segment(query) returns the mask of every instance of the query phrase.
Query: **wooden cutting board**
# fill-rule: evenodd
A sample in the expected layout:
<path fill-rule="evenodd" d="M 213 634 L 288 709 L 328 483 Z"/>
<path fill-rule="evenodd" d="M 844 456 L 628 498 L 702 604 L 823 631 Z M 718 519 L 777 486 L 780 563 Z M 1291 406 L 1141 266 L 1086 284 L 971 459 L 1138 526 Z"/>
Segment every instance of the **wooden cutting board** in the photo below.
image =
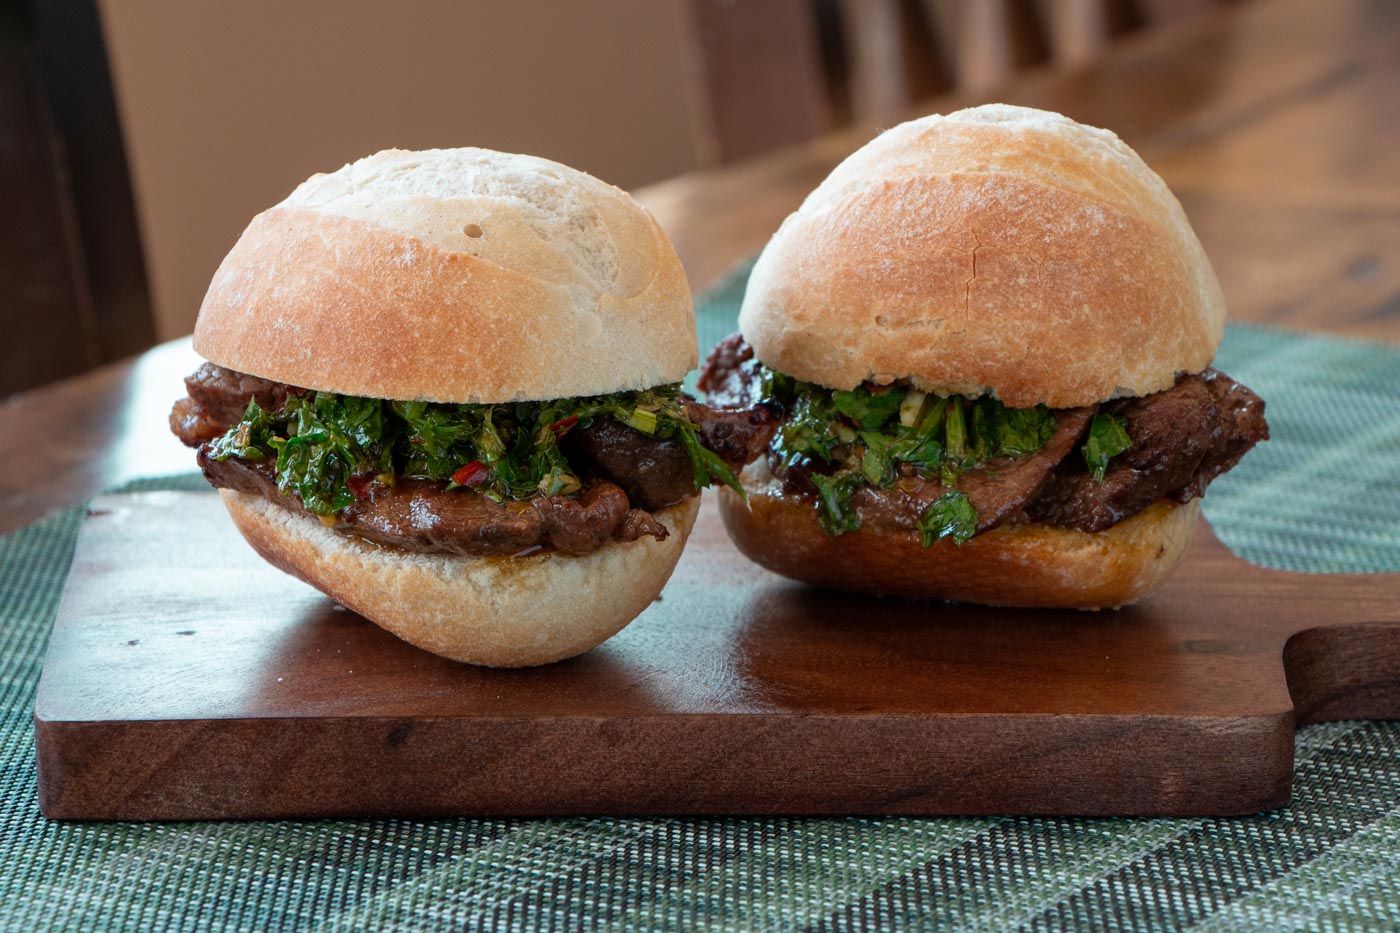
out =
<path fill-rule="evenodd" d="M 1143 604 L 1114 613 L 1014 611 L 858 598 L 810 589 L 765 573 L 733 551 L 708 502 L 684 557 L 664 596 L 618 637 L 585 656 L 545 668 L 514 671 L 474 669 L 416 650 L 264 563 L 239 538 L 215 496 L 201 492 L 101 497 L 89 510 L 47 655 L 35 711 L 41 808 L 49 817 L 83 819 L 186 819 L 259 817 L 601 814 L 1237 814 L 1279 806 L 1289 800 L 1294 726 L 1323 719 L 1400 717 L 1400 575 L 1310 575 L 1262 570 L 1233 557 L 1203 525 L 1181 570 Z"/>

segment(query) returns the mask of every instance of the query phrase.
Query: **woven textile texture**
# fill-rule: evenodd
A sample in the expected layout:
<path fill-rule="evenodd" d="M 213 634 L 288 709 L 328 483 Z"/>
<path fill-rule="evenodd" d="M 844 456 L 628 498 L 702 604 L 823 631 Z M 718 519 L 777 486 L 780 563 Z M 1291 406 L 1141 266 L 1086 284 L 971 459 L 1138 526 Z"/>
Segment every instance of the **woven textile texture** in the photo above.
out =
<path fill-rule="evenodd" d="M 1293 803 L 1281 811 L 1234 819 L 560 819 L 138 824 L 58 824 L 43 819 L 36 805 L 31 714 L 44 645 L 70 558 L 81 511 L 68 510 L 0 540 L 0 929 L 9 930 L 817 930 L 935 929 L 940 930 L 1400 930 L 1400 723 L 1350 722 L 1312 726 L 1299 733 Z M 1400 350 L 1234 326 L 1218 364 L 1265 395 L 1275 437 L 1211 489 L 1205 508 L 1224 541 L 1252 561 L 1281 568 L 1318 571 L 1400 571 Z M 703 346 L 732 329 L 743 272 L 706 297 L 699 314 Z M 200 488 L 194 477 L 140 484 L 147 488 Z"/>

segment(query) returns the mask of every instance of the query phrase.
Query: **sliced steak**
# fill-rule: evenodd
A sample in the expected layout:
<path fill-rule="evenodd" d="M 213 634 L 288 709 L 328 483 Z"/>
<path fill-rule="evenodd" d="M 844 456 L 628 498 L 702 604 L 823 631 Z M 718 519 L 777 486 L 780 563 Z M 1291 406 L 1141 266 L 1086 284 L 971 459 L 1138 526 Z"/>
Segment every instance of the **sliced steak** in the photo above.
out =
<path fill-rule="evenodd" d="M 217 460 L 210 456 L 208 446 L 199 448 L 197 455 L 197 463 L 207 480 L 212 486 L 265 497 L 276 502 L 284 497 L 277 486 L 272 461 L 256 461 L 235 459 Z M 300 503 L 294 499 L 290 501 L 300 509 Z"/>
<path fill-rule="evenodd" d="M 717 455 L 732 469 L 737 471 L 760 456 L 773 437 L 781 422 L 781 418 L 775 407 L 759 403 L 743 408 L 718 408 L 710 406 L 683 395 L 681 399 L 688 419 L 697 426 L 701 444 Z"/>
<path fill-rule="evenodd" d="M 172 431 L 185 445 L 194 447 L 220 436 L 241 420 L 250 399 L 255 399 L 263 409 L 274 410 L 279 407 L 289 394 L 302 394 L 303 390 L 224 368 L 211 363 L 205 363 L 185 379 L 188 397 L 177 402 L 171 412 L 170 423 Z"/>
<path fill-rule="evenodd" d="M 655 440 L 609 418 L 596 418 L 590 426 L 569 433 L 564 450 L 571 461 L 578 457 L 581 475 L 595 474 L 620 486 L 634 504 L 650 511 L 668 507 L 696 492 L 693 467 L 683 448 L 674 442 Z M 221 436 L 241 419 L 250 398 L 269 411 L 280 407 L 289 394 L 304 394 L 303 390 L 205 363 L 185 381 L 190 396 L 175 403 L 170 416 L 171 429 L 187 446 L 196 447 Z M 699 440 L 736 471 L 759 455 L 776 429 L 777 420 L 765 406 L 747 410 L 717 410 L 683 395 L 682 402 L 688 418 L 699 427 Z M 650 528 L 645 522 L 635 521 L 631 528 Z"/>
<path fill-rule="evenodd" d="M 400 549 L 426 553 L 452 553 L 474 556 L 513 554 L 546 543 L 543 517 L 528 501 L 499 504 L 478 493 L 465 490 L 448 491 L 443 482 L 400 478 L 393 486 L 342 510 L 336 517 L 335 529 Z M 272 501 L 287 504 L 285 496 Z"/>
<path fill-rule="evenodd" d="M 618 486 L 600 480 L 587 485 L 578 499 L 558 496 L 500 503 L 467 489 L 448 490 L 443 482 L 400 478 L 392 487 L 372 486 L 373 494 L 339 513 L 334 529 L 408 551 L 476 556 L 508 555 L 542 545 L 573 556 L 594 552 L 611 539 L 632 540 L 647 535 L 663 540 L 669 532 L 657 519 L 629 507 L 626 495 Z M 199 465 L 212 485 L 262 496 L 280 506 L 308 513 L 295 495 L 283 495 L 277 484 L 269 461 L 213 460 L 205 447 L 198 452 Z"/>
<path fill-rule="evenodd" d="M 1050 479 L 1056 467 L 1074 451 L 1084 435 L 1095 413 L 1095 407 L 1055 410 L 1056 429 L 1044 446 L 1035 453 L 1016 458 L 1000 458 L 960 476 L 955 487 L 966 494 L 979 515 L 978 532 L 989 530 L 1017 515 L 1035 498 Z"/>
<path fill-rule="evenodd" d="M 961 475 L 956 488 L 966 494 L 979 513 L 979 531 L 990 529 L 1018 514 L 1037 495 L 1057 465 L 1073 450 L 1092 418 L 1094 408 L 1055 411 L 1058 428 L 1040 452 L 1021 458 L 1003 458 Z M 709 354 L 698 384 L 710 402 L 722 405 L 761 405 L 759 363 L 741 333 L 728 336 Z M 863 522 L 905 529 L 913 528 L 929 504 L 950 488 L 916 476 L 903 476 L 886 488 L 864 487 L 853 494 L 853 501 Z M 837 467 L 806 458 L 787 466 L 780 453 L 770 447 L 767 460 L 772 474 L 783 480 L 788 491 L 815 494 L 810 475 L 831 472 Z M 765 433 L 768 441 L 777 430 L 776 424 Z M 837 463 L 843 459 L 838 448 Z"/>
<path fill-rule="evenodd" d="M 254 398 L 262 408 L 276 409 L 289 394 L 302 394 L 304 390 L 225 368 L 206 362 L 185 379 L 188 394 L 196 403 L 218 416 L 226 419 L 230 425 L 240 420 L 249 400 Z"/>
<path fill-rule="evenodd" d="M 1183 503 L 1202 495 L 1211 481 L 1234 467 L 1254 445 L 1269 438 L 1269 431 L 1265 416 L 1265 401 L 1251 390 L 1218 370 L 1208 368 L 1200 376 L 1216 403 L 1219 417 L 1213 422 L 1208 449 L 1190 482 L 1172 494 L 1173 498 Z"/>
<path fill-rule="evenodd" d="M 1211 423 L 1217 416 L 1217 405 L 1198 376 L 1183 376 L 1172 389 L 1149 396 L 1113 401 L 1103 411 L 1122 417 L 1133 447 L 1111 460 L 1101 482 L 1092 477 L 1082 456 L 1066 458 L 1040 497 L 1031 506 L 1027 513 L 1035 520 L 1061 527 L 1072 527 L 1093 532 L 1107 529 L 1189 482 L 1207 451 Z"/>
<path fill-rule="evenodd" d="M 696 493 L 694 468 L 681 444 L 651 438 L 610 418 L 595 418 L 587 427 L 575 429 L 565 439 L 565 452 L 570 461 L 620 486 L 635 505 L 648 510 L 662 509 Z M 716 410 L 685 396 L 681 397 L 688 419 L 697 426 L 700 441 L 736 471 L 761 454 L 777 427 L 777 419 L 764 407 L 741 410 Z"/>
<path fill-rule="evenodd" d="M 722 340 L 711 352 L 702 368 L 697 387 L 706 394 L 707 401 L 716 406 L 745 408 L 757 405 L 764 401 L 760 396 L 759 362 L 755 359 L 753 349 L 740 333 L 734 333 Z"/>
<path fill-rule="evenodd" d="M 610 418 L 600 417 L 584 428 L 576 428 L 565 437 L 563 447 L 566 457 L 584 473 L 598 475 L 620 486 L 635 505 L 650 510 L 664 508 L 696 492 L 692 465 L 684 450 L 675 442 L 655 440 Z"/>
<path fill-rule="evenodd" d="M 633 541 L 648 536 L 663 540 L 669 535 L 668 529 L 650 513 L 640 508 L 630 508 L 613 533 L 613 538 L 620 541 Z"/>
<path fill-rule="evenodd" d="M 1252 392 L 1212 369 L 1200 375 L 1183 375 L 1171 389 L 1148 396 L 1117 400 L 1105 405 L 1103 411 L 1122 416 L 1133 447 L 1111 461 L 1102 482 L 1094 480 L 1081 456 L 1067 457 L 1045 489 L 1028 510 L 1028 516 L 1048 524 L 1093 532 L 1105 530 L 1168 495 L 1182 502 L 1201 494 L 1212 479 L 1229 468 L 1257 441 L 1268 436 L 1262 415 L 1263 403 Z"/>
<path fill-rule="evenodd" d="M 197 447 L 208 441 L 213 440 L 225 434 L 234 422 L 229 422 L 217 413 L 204 408 L 191 398 L 187 397 L 177 400 L 168 418 L 171 430 L 181 442 L 190 447 Z"/>
<path fill-rule="evenodd" d="M 1024 513 L 1032 520 L 1090 531 L 1103 531 L 1166 496 L 1183 503 L 1201 495 L 1214 478 L 1232 468 L 1249 449 L 1269 436 L 1263 402 L 1255 393 L 1214 368 L 1200 374 L 1181 377 L 1171 389 L 1149 396 L 1111 401 L 1100 410 L 1122 417 L 1134 446 L 1111 461 L 1102 482 L 1093 479 L 1077 448 L 1094 413 L 1093 408 L 1055 411 L 1059 422 L 1056 433 L 1042 450 L 1026 458 L 1002 460 L 961 475 L 957 486 L 978 510 L 980 532 Z M 707 359 L 698 385 L 714 404 L 752 406 L 762 404 L 760 365 L 741 334 L 733 334 L 720 343 Z M 905 474 L 887 488 L 863 487 L 852 495 L 863 522 L 911 530 L 928 504 L 948 490 L 932 481 Z M 812 473 L 832 473 L 838 467 L 806 458 L 788 466 L 772 446 L 766 451 L 771 471 L 791 494 L 815 495 Z M 843 461 L 843 448 L 836 448 L 837 465 Z"/>
<path fill-rule="evenodd" d="M 581 555 L 591 553 L 602 547 L 621 523 L 630 509 L 628 496 L 620 487 L 605 481 L 592 481 L 583 488 L 578 498 L 560 495 L 535 498 L 532 502 L 543 521 L 545 538 L 560 552 L 571 555 Z"/>
<path fill-rule="evenodd" d="M 881 488 L 866 486 L 856 491 L 851 498 L 864 524 L 906 530 L 914 529 L 921 515 L 939 496 L 954 489 L 963 492 L 977 511 L 979 533 L 995 527 L 1019 514 L 1048 481 L 1056 467 L 1075 447 L 1086 430 L 1094 413 L 1094 408 L 1055 410 L 1056 430 L 1044 446 L 1036 453 L 1017 458 L 1000 458 L 960 475 L 955 486 L 946 488 L 936 481 L 912 477 L 900 477 L 890 487 Z"/>

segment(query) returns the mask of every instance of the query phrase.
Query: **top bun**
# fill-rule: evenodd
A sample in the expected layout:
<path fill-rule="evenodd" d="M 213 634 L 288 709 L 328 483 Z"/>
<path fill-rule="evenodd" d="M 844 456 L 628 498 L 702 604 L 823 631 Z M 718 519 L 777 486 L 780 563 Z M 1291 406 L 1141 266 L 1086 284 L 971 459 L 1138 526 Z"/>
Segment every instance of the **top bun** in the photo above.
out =
<path fill-rule="evenodd" d="M 653 218 L 625 192 L 569 167 L 539 158 L 469 148 L 417 152 L 389 150 L 305 181 L 285 201 L 256 217 L 219 267 L 203 302 L 194 334 L 194 349 L 207 359 L 235 370 L 311 389 L 390 399 L 489 403 L 601 394 L 679 382 L 698 360 L 693 305 L 679 257 Z"/>
<path fill-rule="evenodd" d="M 842 390 L 868 380 L 909 379 L 920 388 L 942 394 L 993 395 L 1011 407 L 1079 407 L 1115 397 L 1147 395 L 1170 387 L 1179 373 L 1201 371 L 1211 362 L 1223 334 L 1225 307 L 1218 281 L 1183 211 L 1161 178 L 1114 134 L 1044 111 L 995 104 L 911 121 L 887 131 L 845 160 L 782 224 L 753 270 L 740 316 L 740 328 L 762 362 L 795 378 Z"/>

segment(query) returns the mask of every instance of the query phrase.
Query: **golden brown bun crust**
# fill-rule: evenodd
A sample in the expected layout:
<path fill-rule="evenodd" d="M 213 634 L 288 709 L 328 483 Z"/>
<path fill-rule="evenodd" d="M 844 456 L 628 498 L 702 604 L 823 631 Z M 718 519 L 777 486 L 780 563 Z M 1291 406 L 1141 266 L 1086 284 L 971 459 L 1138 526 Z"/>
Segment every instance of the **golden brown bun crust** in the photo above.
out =
<path fill-rule="evenodd" d="M 576 170 L 546 160 L 476 149 L 383 152 L 304 183 L 281 204 L 255 217 L 215 274 L 201 308 L 194 335 L 195 351 L 221 366 L 302 387 L 378 398 L 487 403 L 600 394 L 679 382 L 697 360 L 693 305 L 679 258 L 653 218 L 626 193 Z"/>
<path fill-rule="evenodd" d="M 260 556 L 394 634 L 423 649 L 461 662 L 494 667 L 519 667 L 546 664 L 584 653 L 620 631 L 659 595 L 679 559 L 699 507 L 699 495 L 657 514 L 671 533 L 664 541 L 609 542 L 600 550 L 584 557 L 565 557 L 552 552 L 514 558 L 475 558 L 411 553 L 378 545 L 330 530 L 311 517 L 284 509 L 260 497 L 223 489 L 219 492 L 238 529 Z"/>
<path fill-rule="evenodd" d="M 1131 604 L 1167 576 L 1184 557 L 1200 509 L 1197 500 L 1181 506 L 1164 499 L 1104 532 L 1090 533 L 1032 523 L 1006 525 L 975 536 L 960 547 L 947 539 L 924 549 L 915 533 L 893 534 L 863 529 L 836 537 L 828 536 L 818 524 L 814 507 L 798 498 L 777 495 L 771 485 L 757 491 L 747 481 L 749 507 L 731 490 L 719 490 L 720 515 L 739 551 L 771 571 L 815 586 L 917 599 L 942 599 L 996 606 L 1099 609 Z"/>
<path fill-rule="evenodd" d="M 1009 406 L 1079 407 L 1114 397 L 1147 395 L 1170 387 L 1179 372 L 1198 372 L 1211 362 L 1223 334 L 1225 307 L 1218 281 L 1178 202 L 1155 172 L 1114 135 L 1044 111 L 993 105 L 910 121 L 880 135 L 837 167 L 773 236 L 749 279 L 739 326 L 763 363 L 799 379 L 846 390 L 871 377 L 907 378 L 938 394 L 992 392 Z"/>

